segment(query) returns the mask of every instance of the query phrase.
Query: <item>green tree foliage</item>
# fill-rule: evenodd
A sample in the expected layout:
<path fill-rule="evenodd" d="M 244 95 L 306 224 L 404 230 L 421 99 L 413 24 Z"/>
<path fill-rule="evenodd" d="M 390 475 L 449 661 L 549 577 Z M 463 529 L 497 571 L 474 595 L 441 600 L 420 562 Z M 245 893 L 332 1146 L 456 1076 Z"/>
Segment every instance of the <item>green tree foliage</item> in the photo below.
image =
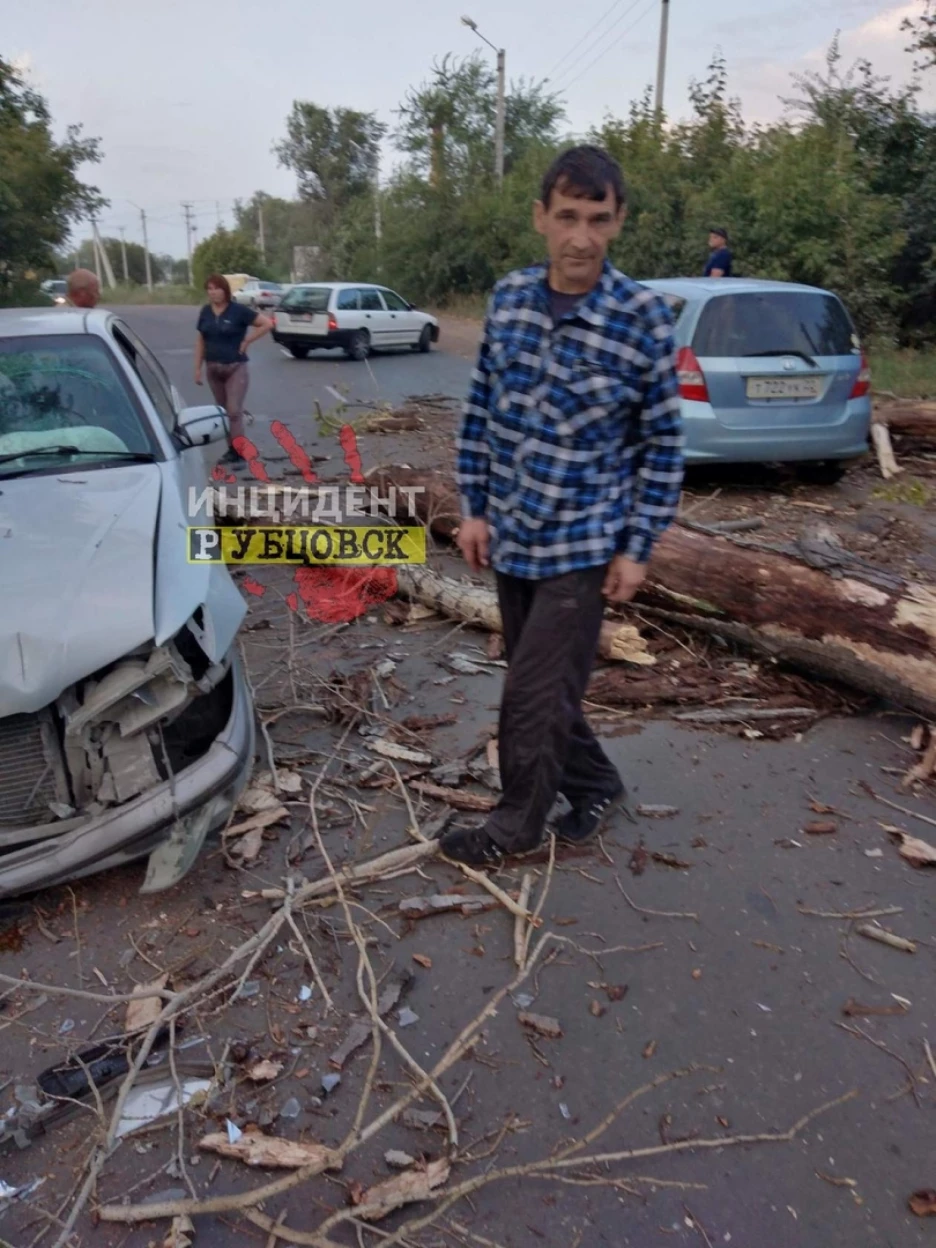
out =
<path fill-rule="evenodd" d="M 923 11 L 915 18 L 904 18 L 901 29 L 911 34 L 911 42 L 907 50 L 919 56 L 918 67 L 922 69 L 936 68 L 936 12 L 930 0 L 925 0 Z"/>
<path fill-rule="evenodd" d="M 270 278 L 280 281 L 289 281 L 293 266 L 293 247 L 298 246 L 310 246 L 320 242 L 325 229 L 320 204 L 304 200 L 291 201 L 258 192 L 246 203 L 237 201 L 234 208 L 237 230 L 246 236 L 260 241 L 260 211 L 262 206 L 266 260 Z"/>
<path fill-rule="evenodd" d="M 65 241 L 72 223 L 105 203 L 95 188 L 84 185 L 77 176 L 81 165 L 101 159 L 97 140 L 83 138 L 78 126 L 69 126 L 62 143 L 53 139 L 51 115 L 45 100 L 25 83 L 9 63 L 0 57 L 0 295 L 5 295 L 27 270 L 53 272 L 55 264 L 55 249 Z"/>
<path fill-rule="evenodd" d="M 126 246 L 128 273 L 131 284 L 142 285 L 146 284 L 146 270 L 145 251 L 141 244 L 127 241 Z M 107 237 L 101 240 L 118 282 L 123 282 L 123 260 L 120 239 Z M 77 266 L 95 270 L 94 247 L 91 239 L 85 239 L 77 249 Z M 161 282 L 168 277 L 162 258 L 151 254 L 150 259 L 153 282 Z"/>
<path fill-rule="evenodd" d="M 303 199 L 323 203 L 332 215 L 342 209 L 356 196 L 366 193 L 373 182 L 379 159 L 379 146 L 387 128 L 372 114 L 344 108 L 327 109 L 308 102 L 296 101 L 287 120 L 287 138 L 275 147 L 280 163 L 294 172 L 298 180 L 300 195 Z"/>
<path fill-rule="evenodd" d="M 677 124 L 656 117 L 649 89 L 622 117 L 609 117 L 590 136 L 620 160 L 628 187 L 628 219 L 611 257 L 637 280 L 701 274 L 708 253 L 707 238 L 712 224 L 729 228 L 738 275 L 811 283 L 834 289 L 844 297 L 862 332 L 888 335 L 908 345 L 936 336 L 936 118 L 919 111 L 916 86 L 895 90 L 864 60 L 845 70 L 837 43 L 832 43 L 823 72 L 797 76 L 784 120 L 768 126 L 746 125 L 721 55 L 689 89 L 689 117 Z M 543 171 L 561 146 L 562 106 L 540 83 L 511 85 L 506 112 L 506 176 L 500 189 L 494 182 L 495 76 L 488 60 L 475 55 L 465 60 L 443 59 L 402 102 L 394 142 L 404 161 L 379 193 L 380 238 L 375 227 L 375 191 L 362 166 L 330 190 L 323 157 L 308 155 L 317 145 L 335 151 L 336 117 L 313 105 L 295 104 L 280 156 L 296 170 L 308 215 L 297 240 L 322 246 L 331 278 L 385 281 L 415 301 L 442 304 L 455 295 L 484 295 L 505 271 L 543 258 L 542 241 L 532 228 L 532 208 Z M 913 28 L 913 52 L 936 63 L 936 15 L 928 4 Z M 297 205 L 274 200 L 269 210 L 285 235 L 292 229 Z"/>
<path fill-rule="evenodd" d="M 239 231 L 229 231 L 220 226 L 214 233 L 201 241 L 193 251 L 193 274 L 196 288 L 201 289 L 208 275 L 212 273 L 246 273 L 255 277 L 266 277 L 267 273 L 258 249 L 252 238 Z"/>

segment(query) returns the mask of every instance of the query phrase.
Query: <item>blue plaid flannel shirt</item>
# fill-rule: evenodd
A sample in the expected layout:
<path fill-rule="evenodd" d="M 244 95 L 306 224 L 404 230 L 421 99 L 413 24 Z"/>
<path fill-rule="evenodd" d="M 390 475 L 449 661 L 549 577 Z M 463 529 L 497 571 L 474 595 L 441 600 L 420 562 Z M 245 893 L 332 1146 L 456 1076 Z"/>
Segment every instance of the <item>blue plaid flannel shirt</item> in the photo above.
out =
<path fill-rule="evenodd" d="M 626 277 L 606 261 L 598 285 L 576 308 L 553 325 L 548 298 L 546 264 L 512 273 L 496 285 L 489 305 L 482 342 L 457 441 L 457 477 L 464 517 L 487 518 L 492 530 L 491 561 L 496 571 L 527 579 L 552 577 L 608 562 L 619 552 L 640 563 L 649 561 L 653 545 L 675 516 L 683 478 L 683 441 L 670 310 L 661 296 Z"/>

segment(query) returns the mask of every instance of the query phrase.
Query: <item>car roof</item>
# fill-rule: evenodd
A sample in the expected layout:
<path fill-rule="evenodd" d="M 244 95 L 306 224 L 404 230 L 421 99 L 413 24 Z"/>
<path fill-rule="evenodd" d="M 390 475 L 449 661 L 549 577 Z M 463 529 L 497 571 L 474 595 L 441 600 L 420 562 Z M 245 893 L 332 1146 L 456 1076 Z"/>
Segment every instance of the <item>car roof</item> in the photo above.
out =
<path fill-rule="evenodd" d="M 378 283 L 366 282 L 323 282 L 302 282 L 293 284 L 291 289 L 316 288 L 327 288 L 336 290 L 347 289 L 373 288 L 376 289 L 390 289 Z"/>
<path fill-rule="evenodd" d="M 748 278 L 714 278 L 695 277 L 685 278 L 647 279 L 640 283 L 645 287 L 685 298 L 689 300 L 742 293 L 801 292 L 828 295 L 833 293 L 819 287 L 796 283 Z"/>
<path fill-rule="evenodd" d="M 95 334 L 103 337 L 113 313 L 106 309 L 76 309 L 59 307 L 47 309 L 19 308 L 0 309 L 0 337 L 28 337 L 46 335 L 62 335 Z"/>

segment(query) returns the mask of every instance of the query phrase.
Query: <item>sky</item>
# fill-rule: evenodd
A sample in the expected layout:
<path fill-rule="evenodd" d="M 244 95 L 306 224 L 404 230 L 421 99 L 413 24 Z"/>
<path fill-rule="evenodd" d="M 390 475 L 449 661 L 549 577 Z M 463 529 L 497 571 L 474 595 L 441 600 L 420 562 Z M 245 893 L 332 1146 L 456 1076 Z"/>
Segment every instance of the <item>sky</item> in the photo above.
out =
<path fill-rule="evenodd" d="M 467 13 L 491 42 L 505 49 L 508 79 L 547 79 L 566 101 L 568 132 L 582 134 L 609 115 L 619 115 L 655 81 L 661 0 L 427 0 L 356 0 L 340 4 L 311 0 L 0 0 L 1 55 L 16 62 L 50 103 L 58 134 L 73 122 L 100 139 L 105 159 L 82 172 L 112 202 L 99 219 L 101 233 L 141 241 L 140 208 L 147 210 L 151 250 L 183 256 L 187 245 L 181 203 L 193 203 L 198 240 L 222 224 L 231 225 L 233 202 L 259 191 L 290 197 L 296 182 L 273 154 L 294 99 L 373 111 L 393 129 L 396 109 L 408 89 L 423 82 L 437 57 L 495 53 L 458 19 Z M 667 114 L 675 120 L 687 114 L 690 80 L 702 77 L 716 49 L 726 57 L 731 93 L 741 99 L 746 120 L 776 120 L 784 111 L 779 97 L 791 94 L 791 74 L 822 68 L 826 49 L 838 31 L 846 64 L 864 56 L 896 85 L 913 76 L 900 18 L 921 12 L 925 0 L 717 0 L 671 0 L 665 99 Z M 387 142 L 381 172 L 386 177 L 399 157 Z M 921 99 L 936 109 L 936 70 Z"/>

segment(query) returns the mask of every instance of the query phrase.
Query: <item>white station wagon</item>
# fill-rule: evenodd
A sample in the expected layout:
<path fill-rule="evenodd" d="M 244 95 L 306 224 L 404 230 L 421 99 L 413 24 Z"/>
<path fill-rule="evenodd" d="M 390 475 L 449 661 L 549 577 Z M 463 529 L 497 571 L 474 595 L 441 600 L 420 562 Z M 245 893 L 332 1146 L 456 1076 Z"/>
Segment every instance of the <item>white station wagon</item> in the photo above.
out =
<path fill-rule="evenodd" d="M 440 325 L 435 318 L 418 310 L 394 291 L 382 286 L 364 283 L 304 283 L 295 285 L 283 296 L 275 315 L 274 340 L 289 350 L 295 358 L 304 359 L 312 349 L 342 349 L 353 360 L 364 360 L 374 350 L 405 346 L 427 353 L 439 339 Z"/>

